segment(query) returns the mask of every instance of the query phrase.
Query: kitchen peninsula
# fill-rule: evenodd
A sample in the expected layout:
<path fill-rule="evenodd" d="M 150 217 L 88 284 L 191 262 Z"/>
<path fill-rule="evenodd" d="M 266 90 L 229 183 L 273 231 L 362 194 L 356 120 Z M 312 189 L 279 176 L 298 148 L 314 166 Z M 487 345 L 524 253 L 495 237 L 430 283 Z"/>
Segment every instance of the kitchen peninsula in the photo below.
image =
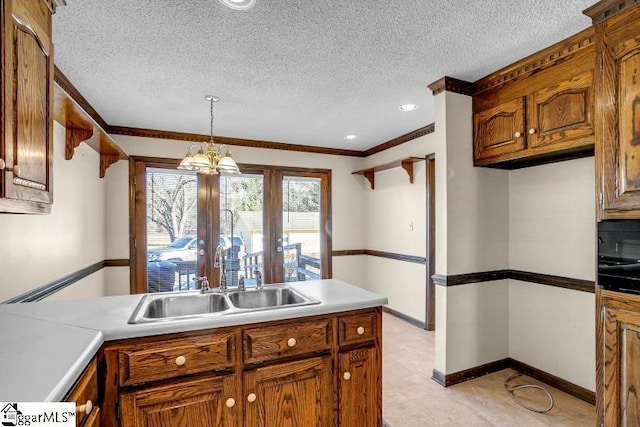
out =
<path fill-rule="evenodd" d="M 88 404 L 101 407 L 101 425 L 129 425 L 142 418 L 154 424 L 153 417 L 170 422 L 177 417 L 189 417 L 190 410 L 203 420 L 214 420 L 225 426 L 248 425 L 265 416 L 323 419 L 330 423 L 339 417 L 341 425 L 356 425 L 361 415 L 381 420 L 381 306 L 387 303 L 386 298 L 338 280 L 319 280 L 287 284 L 292 289 L 321 302 L 317 304 L 297 307 L 259 310 L 178 320 L 166 320 L 136 324 L 127 323 L 143 295 L 130 295 L 80 300 L 58 301 L 4 305 L 0 306 L 0 318 L 5 326 L 0 333 L 3 344 L 0 359 L 10 362 L 0 368 L 0 400 L 11 401 L 67 400 L 93 366 L 97 362 L 97 400 Z M 264 404 L 263 398 L 276 399 L 279 392 L 283 408 Z M 292 414 L 283 406 L 300 404 L 305 408 L 304 413 Z M 160 410 L 169 400 L 185 411 Z M 352 410 L 356 402 L 365 409 L 365 413 Z M 216 408 L 206 416 L 201 412 Z"/>

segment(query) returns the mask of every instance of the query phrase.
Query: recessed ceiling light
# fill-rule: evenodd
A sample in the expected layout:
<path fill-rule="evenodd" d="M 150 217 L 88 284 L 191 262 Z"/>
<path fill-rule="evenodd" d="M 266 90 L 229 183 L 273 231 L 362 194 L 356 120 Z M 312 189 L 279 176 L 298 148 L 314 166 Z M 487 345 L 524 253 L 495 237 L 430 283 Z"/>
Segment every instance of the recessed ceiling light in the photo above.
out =
<path fill-rule="evenodd" d="M 221 3 L 230 8 L 236 10 L 246 10 L 254 6 L 255 2 L 255 0 L 219 0 Z"/>
<path fill-rule="evenodd" d="M 400 111 L 405 112 L 413 111 L 417 109 L 418 108 L 416 104 L 404 104 L 399 107 Z"/>
<path fill-rule="evenodd" d="M 357 139 L 357 135 L 351 134 L 349 134 L 344 137 L 344 138 L 348 140 L 352 140 Z"/>

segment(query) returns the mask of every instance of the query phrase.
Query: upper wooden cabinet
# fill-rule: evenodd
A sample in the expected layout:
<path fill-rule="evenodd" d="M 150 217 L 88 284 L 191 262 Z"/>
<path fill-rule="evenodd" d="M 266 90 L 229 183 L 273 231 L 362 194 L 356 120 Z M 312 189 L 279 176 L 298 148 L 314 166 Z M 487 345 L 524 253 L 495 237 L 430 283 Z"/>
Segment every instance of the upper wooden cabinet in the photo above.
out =
<path fill-rule="evenodd" d="M 596 72 L 596 115 L 598 119 L 596 123 L 597 140 L 596 151 L 596 164 L 600 219 L 613 218 L 640 218 L 640 5 L 629 9 L 597 25 L 596 30 L 598 66 Z"/>
<path fill-rule="evenodd" d="M 53 46 L 51 38 L 51 18 L 54 4 L 43 0 L 2 0 L 2 77 L 1 81 L 3 122 L 0 127 L 2 138 L 0 145 L 0 212 L 47 213 L 53 201 L 52 168 L 52 122 L 53 86 Z"/>
<path fill-rule="evenodd" d="M 577 157 L 592 155 L 595 140 L 593 123 L 594 113 L 593 72 L 595 63 L 594 36 L 591 28 L 521 61 L 482 79 L 474 84 L 474 165 L 509 169 Z"/>
<path fill-rule="evenodd" d="M 474 151 L 476 160 L 489 159 L 503 155 L 517 152 L 525 148 L 524 128 L 525 104 L 525 97 L 520 97 L 480 112 L 474 115 L 474 126 L 475 144 Z"/>

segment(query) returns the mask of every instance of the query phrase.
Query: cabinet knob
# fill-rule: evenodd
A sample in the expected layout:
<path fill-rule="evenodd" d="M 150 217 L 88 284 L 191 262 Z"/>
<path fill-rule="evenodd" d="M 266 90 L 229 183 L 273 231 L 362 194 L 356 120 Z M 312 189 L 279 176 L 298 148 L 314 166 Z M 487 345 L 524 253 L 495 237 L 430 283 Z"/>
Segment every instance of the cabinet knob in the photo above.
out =
<path fill-rule="evenodd" d="M 536 129 L 534 128 L 530 128 L 529 130 L 529 134 L 532 135 L 536 133 Z"/>
<path fill-rule="evenodd" d="M 226 401 L 226 407 L 231 408 L 235 406 L 235 402 L 236 403 L 234 398 L 228 398 Z"/>
<path fill-rule="evenodd" d="M 290 347 L 294 347 L 297 343 L 296 339 L 294 338 L 290 338 L 287 342 L 288 346 Z"/>
<path fill-rule="evenodd" d="M 250 393 L 247 397 L 248 402 L 252 403 L 255 402 L 256 398 L 257 398 L 255 393 Z"/>
<path fill-rule="evenodd" d="M 175 360 L 176 365 L 179 366 L 183 366 L 186 362 L 186 358 L 183 356 L 178 356 Z"/>
<path fill-rule="evenodd" d="M 519 132 L 515 132 L 514 137 L 517 138 L 521 137 L 522 134 Z"/>
<path fill-rule="evenodd" d="M 93 408 L 93 404 L 92 404 L 91 400 L 87 400 L 85 404 L 78 406 L 77 407 L 77 412 L 81 413 L 90 414 Z"/>
<path fill-rule="evenodd" d="M 21 169 L 18 165 L 16 165 L 12 168 L 7 168 L 6 163 L 4 160 L 5 159 L 0 158 L 0 170 L 5 170 L 5 169 L 14 173 L 15 176 L 18 177 L 20 175 Z"/>
<path fill-rule="evenodd" d="M 363 335 L 365 332 L 365 328 L 361 326 L 359 327 L 358 327 L 356 331 L 358 335 Z"/>
<path fill-rule="evenodd" d="M 350 372 L 344 372 L 343 377 L 346 380 L 350 380 L 351 376 Z"/>

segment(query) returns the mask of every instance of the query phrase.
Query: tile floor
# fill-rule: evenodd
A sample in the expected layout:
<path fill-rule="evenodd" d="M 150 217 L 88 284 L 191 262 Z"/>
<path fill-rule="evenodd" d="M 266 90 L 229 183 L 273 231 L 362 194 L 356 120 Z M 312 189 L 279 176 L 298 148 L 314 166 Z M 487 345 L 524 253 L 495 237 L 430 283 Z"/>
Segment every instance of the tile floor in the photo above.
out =
<path fill-rule="evenodd" d="M 554 398 L 556 406 L 547 414 L 539 414 L 528 411 L 516 405 L 509 394 L 504 390 L 503 381 L 514 371 L 507 369 L 444 389 L 431 379 L 434 360 L 434 333 L 422 330 L 388 314 L 384 314 L 383 321 L 383 416 L 390 427 L 460 426 L 471 427 L 498 426 L 510 427 L 515 426 L 535 427 L 540 426 L 595 426 L 595 407 L 565 393 L 527 377 L 518 378 L 514 383 L 526 382 L 544 385 Z M 522 391 L 522 395 L 530 405 L 546 406 L 546 397 L 539 392 Z"/>

